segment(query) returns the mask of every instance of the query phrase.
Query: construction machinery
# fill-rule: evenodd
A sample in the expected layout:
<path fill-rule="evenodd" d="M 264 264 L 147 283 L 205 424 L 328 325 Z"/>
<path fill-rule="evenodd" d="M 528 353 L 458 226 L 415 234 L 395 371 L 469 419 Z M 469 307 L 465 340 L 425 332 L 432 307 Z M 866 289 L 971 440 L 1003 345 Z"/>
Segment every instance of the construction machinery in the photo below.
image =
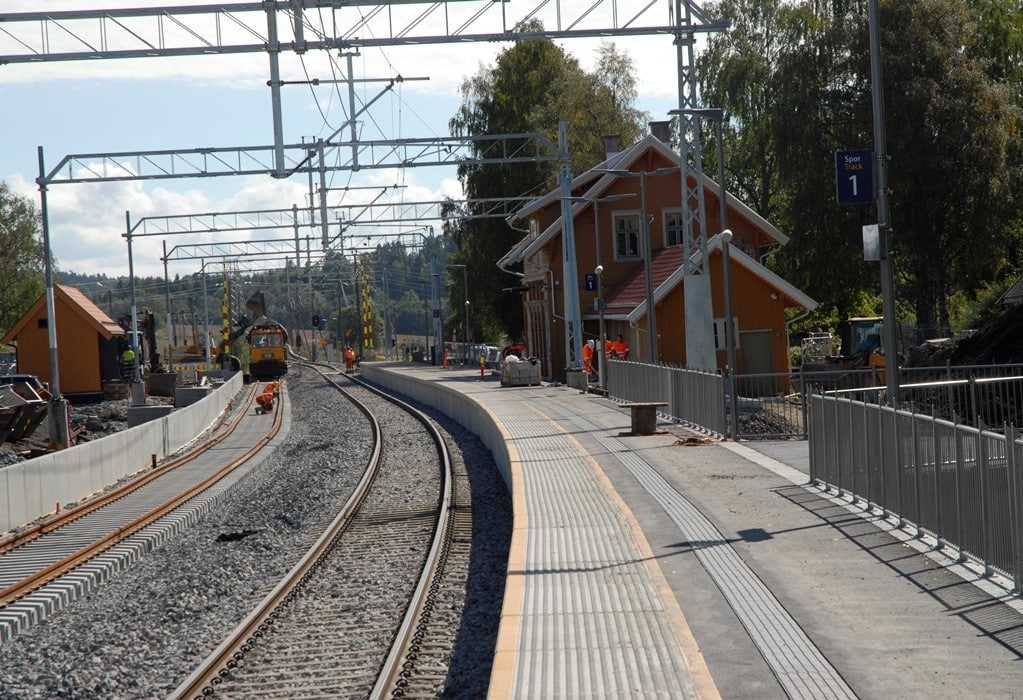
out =
<path fill-rule="evenodd" d="M 265 297 L 262 291 L 257 291 L 246 301 L 245 306 L 250 314 L 241 317 L 235 321 L 235 326 L 226 339 L 221 341 L 212 351 L 222 369 L 241 370 L 240 360 L 227 352 L 228 348 L 243 335 L 247 335 L 250 348 L 250 372 L 255 379 L 278 379 L 287 373 L 287 333 L 283 325 L 266 317 Z"/>
<path fill-rule="evenodd" d="M 191 344 L 175 345 L 170 348 L 170 353 L 171 360 L 175 366 L 186 364 L 204 363 L 206 360 L 207 350 L 211 351 L 216 354 L 213 341 L 208 337 L 205 345 L 201 343 L 196 336 Z"/>
<path fill-rule="evenodd" d="M 181 342 L 177 342 L 176 327 L 172 325 L 168 330 L 169 356 L 171 364 L 176 367 L 186 364 L 198 364 L 206 362 L 207 356 L 214 344 L 208 331 L 203 333 L 204 338 L 200 340 L 196 321 L 195 306 L 195 297 L 189 299 L 191 343 L 183 338 Z"/>
<path fill-rule="evenodd" d="M 885 384 L 887 359 L 884 354 L 883 317 L 852 317 L 838 322 L 835 336 L 826 332 L 813 332 L 801 342 L 802 360 L 800 375 L 804 381 L 828 388 L 852 388 Z"/>
<path fill-rule="evenodd" d="M 837 329 L 841 353 L 839 362 L 850 368 L 874 368 L 879 370 L 880 378 L 883 383 L 886 360 L 884 355 L 883 334 L 884 323 L 882 317 L 853 317 L 839 323 Z"/>
<path fill-rule="evenodd" d="M 150 373 L 161 373 L 165 371 L 161 363 L 161 359 L 157 346 L 155 326 L 155 317 L 152 311 L 144 308 L 138 315 L 137 328 L 132 329 L 132 316 L 128 314 L 120 317 L 117 322 L 127 333 L 127 342 L 134 350 L 141 368 L 146 370 Z"/>
<path fill-rule="evenodd" d="M 288 336 L 285 327 L 274 321 L 264 319 L 251 326 L 248 337 L 250 348 L 250 375 L 256 380 L 278 379 L 288 372 L 287 346 Z"/>

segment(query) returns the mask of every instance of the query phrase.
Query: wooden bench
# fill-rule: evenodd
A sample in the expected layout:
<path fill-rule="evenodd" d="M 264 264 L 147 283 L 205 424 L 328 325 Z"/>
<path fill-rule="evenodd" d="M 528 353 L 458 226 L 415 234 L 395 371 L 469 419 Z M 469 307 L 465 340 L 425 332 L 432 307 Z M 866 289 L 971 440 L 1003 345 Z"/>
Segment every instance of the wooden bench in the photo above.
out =
<path fill-rule="evenodd" d="M 638 434 L 648 435 L 656 432 L 657 416 L 657 408 L 670 405 L 665 402 L 635 402 L 631 403 L 626 403 L 621 405 L 630 409 L 631 417 L 631 433 Z"/>

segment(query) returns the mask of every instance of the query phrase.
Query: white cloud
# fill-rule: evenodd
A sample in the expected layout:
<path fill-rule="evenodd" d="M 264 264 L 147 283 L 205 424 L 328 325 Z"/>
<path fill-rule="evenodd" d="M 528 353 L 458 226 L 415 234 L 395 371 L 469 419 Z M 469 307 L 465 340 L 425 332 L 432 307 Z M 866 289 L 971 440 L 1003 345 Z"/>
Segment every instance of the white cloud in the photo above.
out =
<path fill-rule="evenodd" d="M 38 203 L 35 144 L 45 144 L 48 160 L 71 153 L 267 144 L 271 142 L 267 54 L 258 54 L 14 64 L 0 66 L 0 83 L 19 99 L 19 109 L 0 111 L 0 169 L 13 189 Z M 52 247 L 62 269 L 85 273 L 128 274 L 125 211 L 132 219 L 220 211 L 279 209 L 308 205 L 308 180 L 303 176 L 281 181 L 263 177 L 52 185 L 48 192 Z M 459 86 L 483 65 L 490 66 L 507 44 L 470 42 L 364 49 L 353 59 L 358 107 L 375 99 L 392 77 L 406 78 L 359 117 L 359 132 L 364 139 L 447 136 L 447 122 L 459 105 Z M 452 166 L 329 172 L 330 202 L 370 202 L 386 186 L 385 199 L 409 202 L 463 197 Z M 639 80 L 640 108 L 660 120 L 677 102 L 676 52 L 669 35 L 614 39 L 635 61 Z M 284 87 L 284 140 L 290 144 L 305 136 L 325 136 L 342 122 L 349 107 L 345 84 L 323 84 L 314 93 L 307 84 Z M 348 61 L 334 52 L 317 51 L 300 56 L 287 52 L 281 54 L 281 73 L 285 81 L 343 79 Z M 136 274 L 162 276 L 163 237 L 134 237 L 132 248 Z M 96 0 L 3 0 L 3 13 L 96 9 Z M 560 44 L 591 71 L 600 39 L 575 39 Z M 212 236 L 168 236 L 168 246 L 210 240 Z M 451 12 L 482 10 L 480 3 L 449 4 Z M 154 6 L 153 0 L 120 0 L 118 7 Z M 562 9 L 588 7 L 590 0 L 562 0 Z M 424 10 L 398 5 L 388 9 L 395 16 Z M 265 233 L 233 232 L 230 240 L 269 236 Z M 509 6 L 496 3 L 485 12 L 511 11 Z M 209 4 L 200 0 L 180 0 L 176 5 Z M 265 13 L 249 13 L 262 23 L 265 31 Z M 315 24 L 321 15 L 309 13 L 306 19 Z M 618 3 L 623 9 L 647 4 Z"/>
<path fill-rule="evenodd" d="M 146 235 L 140 225 L 144 218 L 158 220 L 156 229 L 163 231 L 164 218 L 220 212 L 226 215 L 242 212 L 289 210 L 295 205 L 302 209 L 308 205 L 307 185 L 294 179 L 284 180 L 253 176 L 239 180 L 241 186 L 213 200 L 206 191 L 191 187 L 173 188 L 141 181 L 64 184 L 47 188 L 47 205 L 51 247 L 58 269 L 84 274 L 127 275 L 129 267 L 127 233 L 130 219 L 133 234 L 131 249 L 132 265 L 137 276 L 163 276 L 164 243 L 170 251 L 168 269 L 169 276 L 190 274 L 198 270 L 202 261 L 188 258 L 186 248 L 198 244 L 269 240 L 292 240 L 294 229 L 241 230 L 199 234 L 179 233 Z M 461 196 L 457 180 L 444 180 L 439 190 L 412 180 L 405 189 L 393 189 L 375 201 L 413 202 L 438 200 L 446 196 Z M 38 203 L 39 193 L 35 185 L 16 175 L 9 182 L 12 190 Z M 380 190 L 360 189 L 347 192 L 346 203 L 373 202 Z M 311 234 L 308 229 L 302 229 L 302 239 L 311 235 L 318 250 L 319 230 Z M 393 177 L 382 171 L 376 176 L 382 182 L 393 184 Z M 169 228 L 186 230 L 187 222 Z M 336 219 L 328 219 L 329 226 L 336 227 Z M 261 247 L 254 245 L 251 252 L 256 253 Z M 332 198 L 331 203 L 341 202 L 341 198 Z M 174 256 L 175 248 L 183 250 Z"/>

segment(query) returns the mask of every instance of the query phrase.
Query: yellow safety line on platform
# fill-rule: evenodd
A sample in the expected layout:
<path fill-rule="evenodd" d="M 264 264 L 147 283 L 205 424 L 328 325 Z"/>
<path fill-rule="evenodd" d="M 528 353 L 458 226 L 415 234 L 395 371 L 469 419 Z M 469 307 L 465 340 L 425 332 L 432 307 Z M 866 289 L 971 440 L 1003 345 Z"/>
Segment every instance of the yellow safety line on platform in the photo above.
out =
<path fill-rule="evenodd" d="M 526 553 L 528 536 L 527 505 L 521 459 L 510 434 L 489 408 L 477 403 L 480 407 L 489 412 L 494 423 L 499 426 L 509 455 L 509 473 L 512 486 L 511 490 L 513 519 L 513 528 L 508 558 L 506 585 L 488 695 L 490 699 L 511 698 L 513 694 L 523 607 L 525 590 Z"/>
<path fill-rule="evenodd" d="M 523 402 L 525 408 L 543 419 L 566 440 L 584 461 L 627 525 L 655 592 L 661 604 L 689 675 L 695 696 L 703 700 L 720 700 L 721 696 L 697 641 L 639 523 L 602 468 L 576 439 L 553 419 L 527 403 Z M 488 698 L 512 698 L 518 652 L 517 645 L 522 619 L 521 610 L 524 598 L 524 575 L 527 532 L 525 519 L 526 505 L 521 463 L 510 436 L 497 419 L 509 450 L 512 480 L 514 485 L 513 508 L 516 515 L 509 557 L 507 582 L 497 647 Z"/>

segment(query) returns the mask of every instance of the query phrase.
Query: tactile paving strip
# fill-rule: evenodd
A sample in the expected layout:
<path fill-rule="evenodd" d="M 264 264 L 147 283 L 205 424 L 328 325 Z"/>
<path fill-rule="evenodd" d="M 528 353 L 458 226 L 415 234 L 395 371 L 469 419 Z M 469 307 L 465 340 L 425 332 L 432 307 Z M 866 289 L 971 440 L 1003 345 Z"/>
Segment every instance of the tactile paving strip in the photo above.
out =
<path fill-rule="evenodd" d="M 486 403 L 506 428 L 521 458 L 527 503 L 529 528 L 522 615 L 514 696 L 524 698 L 663 697 L 682 698 L 695 696 L 682 653 L 626 524 L 599 484 L 584 456 L 577 453 L 560 432 L 552 433 L 550 422 L 531 412 L 523 412 L 520 404 L 497 400 Z"/>
<path fill-rule="evenodd" d="M 544 403 L 543 410 L 559 423 L 588 432 L 624 466 L 664 509 L 688 541 L 701 543 L 693 551 L 726 599 L 790 698 L 857 698 L 852 690 L 769 589 L 746 564 L 721 533 L 695 506 L 676 490 L 651 466 L 617 439 L 606 434 L 606 430 L 582 417 L 560 409 L 556 404 Z"/>

